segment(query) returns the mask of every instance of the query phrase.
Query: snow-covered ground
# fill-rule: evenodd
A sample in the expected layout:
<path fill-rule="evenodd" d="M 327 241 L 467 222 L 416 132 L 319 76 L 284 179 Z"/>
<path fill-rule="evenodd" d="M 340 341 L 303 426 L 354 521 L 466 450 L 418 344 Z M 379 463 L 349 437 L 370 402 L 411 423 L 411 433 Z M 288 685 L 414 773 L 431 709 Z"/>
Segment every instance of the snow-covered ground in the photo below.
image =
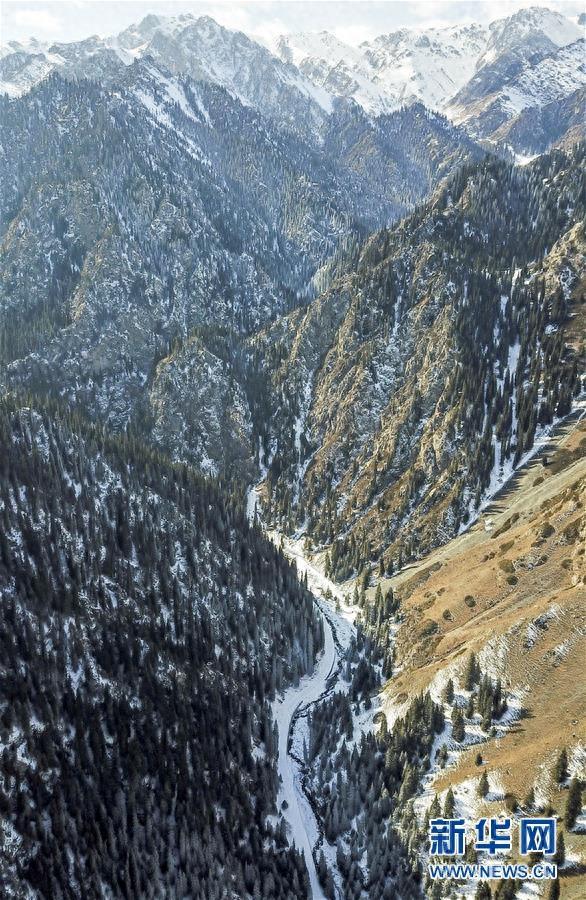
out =
<path fill-rule="evenodd" d="M 278 771 L 280 778 L 278 805 L 289 827 L 289 841 L 303 852 L 308 870 L 313 900 L 326 900 L 319 882 L 312 850 L 320 836 L 314 813 L 302 788 L 300 767 L 296 758 L 301 757 L 303 741 L 306 736 L 307 722 L 303 714 L 309 706 L 331 691 L 337 677 L 341 657 L 349 647 L 355 633 L 354 620 L 358 610 L 348 603 L 342 591 L 321 572 L 319 568 L 304 556 L 302 540 L 292 540 L 277 531 L 266 530 L 267 535 L 296 566 L 300 576 L 307 575 L 307 582 L 324 625 L 324 648 L 312 673 L 303 677 L 298 686 L 290 686 L 272 704 L 273 715 L 278 727 Z M 253 522 L 260 510 L 258 488 L 254 486 L 249 489 L 246 500 L 246 509 L 249 520 Z M 328 862 L 333 863 L 332 855 L 327 853 Z"/>
<path fill-rule="evenodd" d="M 246 513 L 248 520 L 252 523 L 255 519 L 257 507 L 259 506 L 259 492 L 257 486 L 249 487 L 246 498 Z"/>
<path fill-rule="evenodd" d="M 288 753 L 289 736 L 295 714 L 320 698 L 327 689 L 327 680 L 337 667 L 338 656 L 331 625 L 322 613 L 324 624 L 324 649 L 312 673 L 301 680 L 298 687 L 291 686 L 273 702 L 273 715 L 278 727 L 279 738 L 278 747 L 278 770 L 281 781 L 278 800 L 278 804 L 290 828 L 290 840 L 304 853 L 314 900 L 321 899 L 324 895 L 319 883 L 311 849 L 317 838 L 317 828 L 311 808 L 301 789 L 299 769 L 295 761 Z M 282 808 L 285 801 L 287 808 Z"/>
<path fill-rule="evenodd" d="M 354 622 L 359 610 L 357 606 L 349 603 L 346 595 L 341 588 L 323 574 L 319 567 L 305 557 L 303 546 L 303 538 L 293 540 L 283 536 L 283 551 L 290 560 L 295 562 L 300 575 L 307 575 L 308 587 L 313 594 L 323 599 L 327 606 L 328 615 L 333 613 L 338 639 L 345 650 L 350 645 L 351 639 L 355 633 Z M 276 543 L 281 541 L 281 533 L 267 531 L 268 536 Z"/>

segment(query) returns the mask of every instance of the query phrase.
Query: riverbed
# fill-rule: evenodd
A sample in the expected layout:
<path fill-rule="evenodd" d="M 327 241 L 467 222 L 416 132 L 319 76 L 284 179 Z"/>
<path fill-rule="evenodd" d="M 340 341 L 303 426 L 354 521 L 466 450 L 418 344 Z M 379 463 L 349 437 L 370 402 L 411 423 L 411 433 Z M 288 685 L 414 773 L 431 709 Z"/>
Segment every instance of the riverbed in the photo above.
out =
<path fill-rule="evenodd" d="M 302 747 L 307 725 L 305 717 L 308 708 L 335 690 L 347 690 L 348 685 L 341 680 L 341 662 L 355 634 L 354 620 L 358 609 L 348 603 L 343 591 L 326 577 L 316 564 L 305 556 L 302 539 L 293 540 L 276 530 L 264 529 L 266 534 L 275 545 L 281 547 L 286 557 L 295 563 L 300 576 L 307 575 L 307 583 L 324 626 L 324 647 L 312 672 L 301 679 L 298 686 L 290 686 L 273 702 L 273 715 L 278 727 L 278 771 L 280 778 L 278 806 L 288 826 L 290 843 L 303 852 L 309 876 L 313 900 L 326 900 L 319 882 L 312 851 L 321 840 L 316 818 L 302 786 Z M 259 508 L 257 488 L 251 488 L 248 493 L 246 507 L 249 519 L 253 520 Z M 327 864 L 332 865 L 331 853 Z"/>

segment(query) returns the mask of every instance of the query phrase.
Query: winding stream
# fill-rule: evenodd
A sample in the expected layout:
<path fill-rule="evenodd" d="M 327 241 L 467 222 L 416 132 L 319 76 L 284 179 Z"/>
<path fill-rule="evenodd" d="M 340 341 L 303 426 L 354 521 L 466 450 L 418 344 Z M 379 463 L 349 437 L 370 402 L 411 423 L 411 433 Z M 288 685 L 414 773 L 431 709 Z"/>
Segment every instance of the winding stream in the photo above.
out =
<path fill-rule="evenodd" d="M 313 900 L 326 900 L 319 882 L 313 852 L 323 841 L 312 805 L 312 798 L 304 791 L 303 760 L 294 747 L 299 743 L 297 732 L 310 707 L 333 692 L 338 685 L 343 657 L 355 633 L 354 624 L 355 610 L 348 605 L 341 590 L 321 573 L 319 569 L 303 555 L 302 541 L 294 541 L 277 531 L 263 530 L 276 546 L 281 546 L 285 555 L 295 564 L 300 575 L 307 575 L 307 583 L 324 625 L 324 647 L 312 672 L 301 679 L 298 685 L 289 687 L 273 702 L 273 714 L 278 726 L 278 770 L 281 781 L 278 798 L 278 805 L 289 827 L 289 839 L 304 855 L 309 877 Z M 258 488 L 249 489 L 247 500 L 247 513 L 250 520 L 254 519 L 258 506 Z"/>

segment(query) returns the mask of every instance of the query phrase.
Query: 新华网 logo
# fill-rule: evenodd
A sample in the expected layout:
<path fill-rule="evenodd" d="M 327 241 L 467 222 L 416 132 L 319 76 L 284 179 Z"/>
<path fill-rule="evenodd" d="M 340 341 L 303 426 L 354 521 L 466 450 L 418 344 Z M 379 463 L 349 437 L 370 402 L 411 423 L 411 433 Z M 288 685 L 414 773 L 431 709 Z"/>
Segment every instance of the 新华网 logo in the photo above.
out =
<path fill-rule="evenodd" d="M 432 818 L 429 823 L 429 856 L 453 857 L 464 856 L 467 846 L 467 835 L 473 835 L 473 843 L 476 850 L 491 855 L 510 852 L 513 848 L 511 818 L 480 818 L 468 829 L 465 818 L 440 818 Z M 537 862 L 532 866 L 522 863 L 505 864 L 497 863 L 464 864 L 460 863 L 429 863 L 429 873 L 432 878 L 455 878 L 464 879 L 487 878 L 541 879 L 557 877 L 557 866 L 551 862 Z M 518 850 L 520 857 L 539 853 L 543 857 L 555 855 L 556 850 L 556 836 L 557 822 L 555 818 L 520 818 L 518 833 Z"/>

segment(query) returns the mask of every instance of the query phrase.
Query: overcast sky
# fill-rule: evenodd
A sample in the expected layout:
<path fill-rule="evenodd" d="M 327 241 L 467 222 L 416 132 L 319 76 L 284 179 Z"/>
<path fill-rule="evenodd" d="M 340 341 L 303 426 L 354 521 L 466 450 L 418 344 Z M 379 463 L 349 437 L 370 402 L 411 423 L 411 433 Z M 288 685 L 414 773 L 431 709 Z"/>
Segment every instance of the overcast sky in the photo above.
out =
<path fill-rule="evenodd" d="M 252 36 L 267 40 L 283 32 L 329 30 L 347 42 L 357 44 L 361 41 L 403 26 L 419 26 L 460 23 L 466 21 L 488 22 L 507 15 L 522 7 L 534 5 L 543 5 L 575 18 L 584 8 L 584 0 L 552 0 L 542 4 L 529 0 L 487 0 L 411 2 L 404 0 L 388 0 L 384 2 L 327 0 L 264 0 L 216 0 L 212 2 L 184 2 L 180 0 L 34 0 L 0 0 L 0 41 L 25 40 L 31 36 L 50 41 L 70 41 L 96 34 L 104 36 L 115 33 L 150 13 L 173 15 L 188 12 L 198 15 L 209 15 L 227 27 L 241 30 Z"/>

